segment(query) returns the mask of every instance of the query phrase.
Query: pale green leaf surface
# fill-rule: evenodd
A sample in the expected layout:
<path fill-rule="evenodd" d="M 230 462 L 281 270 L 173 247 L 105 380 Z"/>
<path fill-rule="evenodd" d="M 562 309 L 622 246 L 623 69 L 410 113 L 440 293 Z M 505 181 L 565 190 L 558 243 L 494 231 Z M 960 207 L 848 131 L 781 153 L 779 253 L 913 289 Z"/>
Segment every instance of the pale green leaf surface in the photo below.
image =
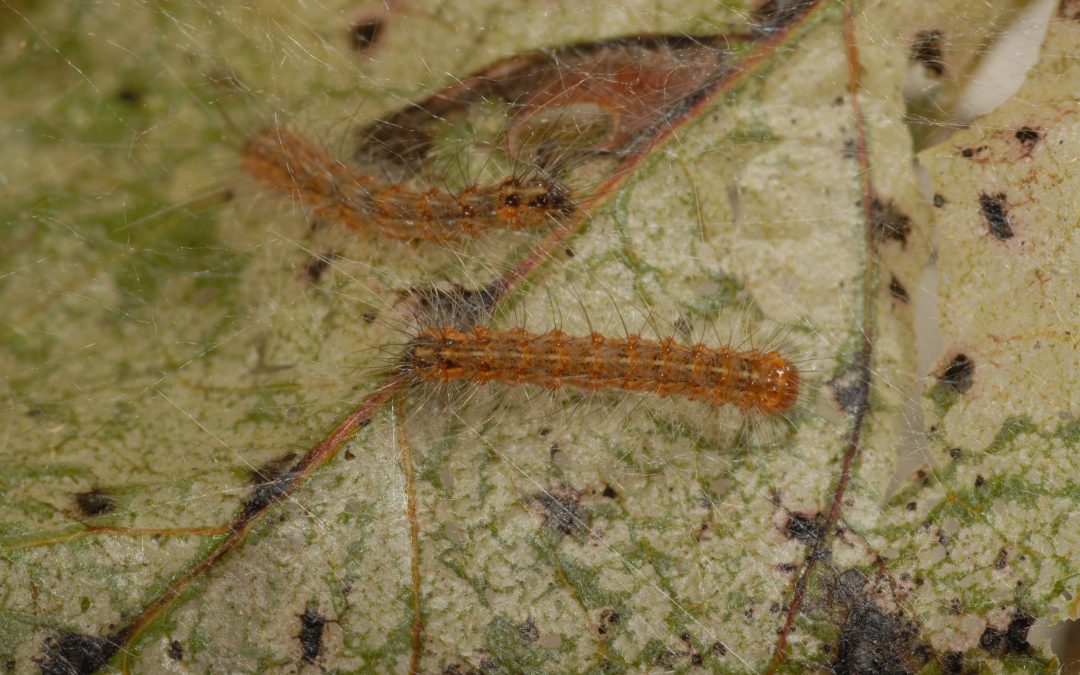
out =
<path fill-rule="evenodd" d="M 946 206 L 932 210 L 919 196 L 902 93 L 914 33 L 933 28 L 957 36 L 945 60 L 948 75 L 966 72 L 1012 3 L 868 5 L 855 19 L 870 175 L 859 167 L 840 7 L 828 6 L 749 78 L 650 159 L 533 280 L 498 319 L 504 326 L 607 332 L 667 330 L 684 316 L 694 336 L 780 335 L 810 369 L 808 403 L 794 417 L 795 433 L 738 441 L 739 415 L 641 397 L 580 396 L 491 387 L 448 407 L 418 391 L 405 400 L 402 420 L 387 404 L 345 449 L 267 515 L 237 549 L 189 587 L 110 666 L 137 671 L 291 672 L 315 667 L 302 661 L 301 616 L 310 607 L 326 618 L 317 665 L 329 670 L 405 672 L 412 652 L 412 558 L 402 448 L 410 449 L 416 479 L 425 673 L 480 666 L 496 671 L 765 670 L 811 546 L 791 533 L 789 518 L 828 512 L 853 422 L 836 406 L 866 325 L 873 326 L 873 390 L 838 529 L 810 580 L 784 669 L 828 668 L 858 621 L 879 627 L 884 659 L 915 663 L 919 644 L 932 646 L 931 672 L 953 651 L 988 669 L 1043 668 L 1045 655 L 993 654 L 978 646 L 987 626 L 1004 628 L 1018 612 L 1075 614 L 1076 387 L 1076 205 L 1070 186 L 1075 158 L 1075 23 L 1055 25 L 1035 77 L 1010 105 L 922 157 Z M 281 119 L 345 156 L 354 129 L 501 57 L 544 46 L 637 33 L 745 31 L 751 6 L 642 0 L 612 4 L 463 2 L 391 11 L 386 36 L 369 58 L 349 50 L 345 30 L 358 11 L 349 4 L 207 6 L 117 3 L 24 7 L 0 23 L 3 169 L 0 173 L 0 368 L 4 387 L 0 490 L 0 666 L 33 672 L 58 633 L 105 636 L 139 613 L 219 542 L 221 534 L 176 529 L 225 526 L 252 496 L 251 470 L 293 453 L 301 457 L 379 382 L 404 336 L 391 319 L 398 289 L 435 280 L 485 284 L 536 242 L 521 234 L 444 249 L 337 230 L 310 233 L 306 211 L 267 195 L 237 170 L 241 131 Z M 938 228 L 942 331 L 976 363 L 972 389 L 950 398 L 933 389 L 926 405 L 932 464 L 920 480 L 888 495 L 915 371 L 910 306 L 889 293 L 892 280 L 913 290 L 929 258 L 933 227 Z M 904 242 L 888 238 L 868 260 L 862 199 L 865 182 L 912 227 Z M 980 219 L 978 193 L 1007 191 L 1016 237 L 997 242 Z M 1014 130 L 1020 123 L 1050 131 L 1031 157 L 1018 158 Z M 97 489 L 111 495 L 112 510 L 89 517 L 75 496 Z M 313 255 L 331 250 L 338 256 L 318 284 L 303 278 Z M 968 145 L 987 145 L 985 163 L 957 158 Z M 77 536 L 87 525 L 138 530 Z M 836 600 L 855 570 L 857 599 Z M 250 99 L 229 91 L 229 76 L 253 90 Z M 143 93 L 134 104 L 116 96 L 124 88 Z M 579 520 L 560 521 L 559 499 Z"/>
<path fill-rule="evenodd" d="M 973 366 L 971 388 L 960 395 L 939 384 L 929 389 L 924 400 L 934 472 L 930 481 L 910 486 L 900 497 L 918 503 L 910 518 L 928 523 L 923 543 L 908 551 L 920 560 L 932 585 L 953 589 L 961 604 L 993 622 L 1018 607 L 1037 616 L 1076 619 L 1078 532 L 1075 509 L 1080 492 L 1077 453 L 1080 437 L 1076 368 L 1080 360 L 1080 291 L 1075 272 L 1080 266 L 1080 218 L 1076 198 L 1078 136 L 1076 90 L 1080 75 L 1076 58 L 1080 24 L 1059 14 L 1051 23 L 1040 59 L 1013 100 L 921 156 L 943 201 L 937 212 L 940 323 L 945 342 L 940 369 L 963 353 Z M 954 529 L 945 544 L 929 541 L 941 529 Z M 940 603 L 940 593 L 916 601 L 915 607 Z M 996 212 L 986 198 L 1004 207 Z M 960 645 L 971 640 L 957 635 Z M 885 540 L 899 536 L 883 532 Z"/>

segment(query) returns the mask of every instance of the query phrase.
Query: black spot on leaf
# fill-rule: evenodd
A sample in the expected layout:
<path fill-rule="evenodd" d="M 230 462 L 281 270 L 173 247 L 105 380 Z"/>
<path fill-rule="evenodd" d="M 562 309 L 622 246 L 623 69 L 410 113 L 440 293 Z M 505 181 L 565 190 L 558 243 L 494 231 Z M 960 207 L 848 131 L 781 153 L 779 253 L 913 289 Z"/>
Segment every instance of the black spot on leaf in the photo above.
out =
<path fill-rule="evenodd" d="M 943 36 L 939 29 L 917 31 L 911 50 L 910 59 L 923 64 L 926 69 L 939 77 L 945 73 L 945 66 L 942 46 Z"/>
<path fill-rule="evenodd" d="M 670 649 L 663 649 L 654 657 L 654 663 L 659 666 L 669 669 L 673 669 L 678 660 L 678 654 Z"/>
<path fill-rule="evenodd" d="M 810 546 L 816 545 L 820 540 L 824 534 L 824 523 L 820 513 L 812 517 L 801 514 L 793 514 L 789 518 L 786 525 L 786 532 L 788 536 Z"/>
<path fill-rule="evenodd" d="M 912 228 L 910 218 L 896 207 L 892 200 L 884 202 L 879 198 L 875 197 L 872 202 L 871 209 L 871 222 L 875 236 L 875 240 L 879 243 L 887 239 L 898 241 L 901 245 L 905 245 Z"/>
<path fill-rule="evenodd" d="M 116 94 L 116 99 L 123 103 L 131 106 L 135 106 L 142 102 L 144 94 L 142 90 L 136 87 L 128 85 L 120 88 Z"/>
<path fill-rule="evenodd" d="M 1009 651 L 1016 653 L 1021 653 L 1025 654 L 1030 653 L 1032 648 L 1027 638 L 1029 630 L 1035 622 L 1035 617 L 1023 611 L 1018 611 L 1009 624 L 1006 630 L 1006 639 Z"/>
<path fill-rule="evenodd" d="M 1042 138 L 1045 132 L 1026 126 L 1019 128 L 1015 133 L 1015 137 L 1025 151 L 1030 152 L 1038 143 Z"/>
<path fill-rule="evenodd" d="M 984 193 L 979 196 L 980 207 L 983 215 L 987 222 L 991 234 L 996 238 L 1003 241 L 1013 237 L 1014 232 L 1008 212 L 1006 193 L 998 193 L 994 196 Z"/>
<path fill-rule="evenodd" d="M 1007 566 L 1008 562 L 1008 553 L 1006 549 L 1002 548 L 999 551 L 996 557 L 993 565 L 994 569 L 998 570 L 1002 570 Z"/>
<path fill-rule="evenodd" d="M 279 499 L 287 490 L 296 476 L 296 472 L 291 465 L 297 454 L 290 452 L 265 464 L 252 472 L 251 479 L 254 484 L 252 495 L 245 504 L 243 510 L 246 517 L 253 516 L 266 508 Z"/>
<path fill-rule="evenodd" d="M 958 354 L 952 359 L 939 376 L 939 384 L 958 393 L 965 393 L 972 387 L 975 364 L 964 354 Z"/>
<path fill-rule="evenodd" d="M 65 631 L 46 639 L 39 662 L 42 675 L 88 675 L 104 667 L 121 646 L 111 639 Z"/>
<path fill-rule="evenodd" d="M 304 613 L 300 615 L 301 628 L 298 637 L 301 647 L 301 658 L 306 663 L 315 663 L 322 649 L 323 634 L 327 620 L 318 610 L 314 603 L 309 603 L 306 607 Z"/>
<path fill-rule="evenodd" d="M 1002 657 L 1012 654 L 1027 654 L 1031 653 L 1032 648 L 1027 639 L 1028 632 L 1035 620 L 1034 616 L 1022 611 L 1018 611 L 1004 631 L 987 626 L 980 638 L 980 647 L 995 656 Z"/>
<path fill-rule="evenodd" d="M 693 329 L 689 322 L 684 317 L 680 316 L 675 321 L 673 327 L 676 333 L 683 337 L 687 341 L 692 341 Z"/>
<path fill-rule="evenodd" d="M 921 641 L 916 627 L 900 614 L 887 613 L 876 605 L 872 595 L 866 591 L 867 579 L 859 570 L 849 570 L 836 576 L 829 584 L 829 600 L 842 610 L 843 617 L 840 622 L 840 631 L 832 670 L 839 675 L 877 673 L 887 675 L 906 675 L 918 671 L 928 657 L 929 651 Z"/>
<path fill-rule="evenodd" d="M 539 639 L 539 631 L 534 621 L 530 618 L 518 626 L 517 629 L 523 641 L 527 643 L 536 643 Z"/>
<path fill-rule="evenodd" d="M 851 364 L 837 376 L 827 383 L 833 393 L 833 397 L 836 404 L 844 413 L 854 417 L 867 407 L 869 395 L 869 384 L 857 365 Z"/>
<path fill-rule="evenodd" d="M 370 49 L 376 42 L 383 31 L 383 23 L 375 18 L 358 21 L 351 26 L 349 32 L 351 46 L 358 51 L 364 51 Z"/>
<path fill-rule="evenodd" d="M 1004 654 L 1006 644 L 1005 633 L 992 627 L 988 626 L 984 631 L 980 638 L 980 647 L 986 651 L 995 654 Z"/>
<path fill-rule="evenodd" d="M 304 277 L 308 282 L 317 283 L 331 264 L 336 255 L 334 251 L 328 251 L 320 255 L 313 256 L 308 262 L 304 269 Z"/>
<path fill-rule="evenodd" d="M 894 275 L 890 282 L 889 288 L 890 294 L 892 297 L 902 302 L 906 303 L 910 301 L 910 295 L 906 289 Z"/>
<path fill-rule="evenodd" d="M 98 516 L 111 512 L 115 509 L 115 498 L 109 491 L 99 488 L 93 488 L 93 489 L 74 495 L 75 500 L 79 509 L 85 516 L 90 517 Z"/>
<path fill-rule="evenodd" d="M 933 197 L 933 205 L 938 208 L 941 208 L 947 202 L 943 195 L 939 194 L 935 194 Z"/>
<path fill-rule="evenodd" d="M 940 545 L 947 548 L 951 545 L 951 538 L 942 531 L 938 532 L 937 540 Z M 961 613 L 963 608 L 958 599 L 953 599 L 954 604 L 953 609 L 954 613 L 958 614 Z M 946 551 L 946 555 L 948 555 L 948 551 Z"/>
<path fill-rule="evenodd" d="M 606 608 L 601 612 L 599 624 L 597 628 L 598 635 L 605 636 L 621 623 L 622 619 L 621 615 L 615 610 L 610 608 Z"/>
<path fill-rule="evenodd" d="M 183 658 L 183 647 L 179 641 L 174 640 L 169 643 L 168 654 L 169 658 L 175 661 L 181 661 Z"/>
<path fill-rule="evenodd" d="M 534 495 L 532 500 L 540 506 L 544 517 L 544 525 L 553 531 L 563 534 L 582 532 L 588 530 L 591 517 L 587 509 L 580 505 L 580 492 L 567 486 L 561 485 L 547 491 Z"/>

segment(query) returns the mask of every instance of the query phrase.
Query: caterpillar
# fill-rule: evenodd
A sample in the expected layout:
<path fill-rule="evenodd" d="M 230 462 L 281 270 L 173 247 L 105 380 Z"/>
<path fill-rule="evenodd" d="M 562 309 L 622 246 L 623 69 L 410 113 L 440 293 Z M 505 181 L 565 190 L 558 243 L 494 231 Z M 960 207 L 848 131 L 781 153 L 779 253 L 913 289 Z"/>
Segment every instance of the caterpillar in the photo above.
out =
<path fill-rule="evenodd" d="M 242 168 L 252 177 L 278 192 L 291 195 L 314 209 L 318 216 L 358 230 L 374 228 L 386 236 L 397 239 L 422 239 L 441 242 L 481 235 L 492 230 L 522 230 L 533 229 L 569 216 L 576 209 L 568 190 L 556 181 L 541 175 L 511 176 L 494 185 L 472 185 L 455 192 L 435 188 L 421 191 L 400 183 L 390 183 L 356 170 L 300 136 L 284 128 L 265 128 L 248 137 L 242 152 Z"/>
<path fill-rule="evenodd" d="M 799 399 L 800 375 L 796 365 L 776 351 L 740 350 L 729 347 L 709 347 L 703 344 L 683 345 L 670 338 L 654 340 L 631 334 L 623 338 L 606 337 L 596 332 L 580 338 L 557 330 L 535 334 L 520 328 L 502 332 L 480 325 L 465 331 L 447 326 L 434 326 L 423 329 L 407 343 L 398 370 L 424 381 L 447 383 L 454 381 L 481 383 L 496 381 L 509 385 L 532 384 L 555 390 L 566 386 L 589 390 L 645 391 L 663 397 L 682 397 L 718 405 L 731 404 L 748 413 L 786 413 Z"/>

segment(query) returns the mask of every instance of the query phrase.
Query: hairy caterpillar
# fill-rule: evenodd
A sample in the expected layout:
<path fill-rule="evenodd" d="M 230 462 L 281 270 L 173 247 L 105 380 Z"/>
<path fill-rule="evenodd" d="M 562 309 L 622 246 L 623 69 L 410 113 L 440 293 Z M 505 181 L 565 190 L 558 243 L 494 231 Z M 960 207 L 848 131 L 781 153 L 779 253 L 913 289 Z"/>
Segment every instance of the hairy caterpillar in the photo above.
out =
<path fill-rule="evenodd" d="M 729 347 L 710 348 L 702 344 L 682 345 L 673 339 L 651 340 L 632 334 L 624 338 L 609 338 L 595 332 L 586 337 L 571 336 L 558 330 L 534 334 L 520 328 L 500 332 L 480 325 L 465 331 L 443 325 L 422 330 L 407 344 L 399 369 L 423 380 L 443 383 L 458 380 L 480 383 L 495 381 L 510 385 L 535 384 L 553 390 L 568 386 L 591 390 L 647 391 L 662 397 L 683 397 L 716 405 L 732 404 L 746 412 L 784 413 L 791 409 L 799 398 L 800 378 L 798 368 L 777 351 L 738 351 Z"/>
<path fill-rule="evenodd" d="M 266 128 L 249 137 L 242 151 L 242 166 L 249 175 L 279 192 L 291 195 L 314 209 L 319 216 L 361 231 L 373 227 L 385 235 L 397 239 L 419 239 L 447 241 L 467 236 L 477 236 L 494 229 L 521 230 L 537 228 L 570 215 L 575 209 L 568 190 L 556 181 L 541 175 L 511 176 L 494 185 L 471 185 L 457 192 L 435 189 L 420 191 L 399 183 L 384 182 L 371 175 L 359 172 L 293 132 L 280 128 Z"/>

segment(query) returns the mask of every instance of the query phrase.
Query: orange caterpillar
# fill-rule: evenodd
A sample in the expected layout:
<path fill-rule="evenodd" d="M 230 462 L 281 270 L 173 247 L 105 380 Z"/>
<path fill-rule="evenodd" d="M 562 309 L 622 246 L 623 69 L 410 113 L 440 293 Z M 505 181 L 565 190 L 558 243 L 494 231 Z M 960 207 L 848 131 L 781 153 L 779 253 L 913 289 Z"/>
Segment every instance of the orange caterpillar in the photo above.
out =
<path fill-rule="evenodd" d="M 425 328 L 408 343 L 399 370 L 424 380 L 445 383 L 456 380 L 480 383 L 496 381 L 511 385 L 536 384 L 553 390 L 568 386 L 591 390 L 618 390 L 651 392 L 662 397 L 684 397 L 717 405 L 732 404 L 746 412 L 785 413 L 798 401 L 800 382 L 798 367 L 775 351 L 737 351 L 728 347 L 712 348 L 699 344 L 689 346 L 676 343 L 673 339 L 649 340 L 636 335 L 616 339 L 593 333 L 587 337 L 574 337 L 557 330 L 537 335 L 519 328 L 501 332 L 477 325 L 467 332 L 448 327 Z"/>
<path fill-rule="evenodd" d="M 373 226 L 385 235 L 394 238 L 445 241 L 465 236 L 475 236 L 494 229 L 520 230 L 534 228 L 569 215 L 575 209 L 566 190 L 557 183 L 539 176 L 527 178 L 512 176 L 493 186 L 470 186 L 456 193 L 438 189 L 419 191 L 401 184 L 386 183 L 370 175 L 360 173 L 294 133 L 281 128 L 267 128 L 256 133 L 247 140 L 242 153 L 242 166 L 248 174 L 280 192 L 290 194 L 313 208 L 319 216 L 360 230 Z"/>

